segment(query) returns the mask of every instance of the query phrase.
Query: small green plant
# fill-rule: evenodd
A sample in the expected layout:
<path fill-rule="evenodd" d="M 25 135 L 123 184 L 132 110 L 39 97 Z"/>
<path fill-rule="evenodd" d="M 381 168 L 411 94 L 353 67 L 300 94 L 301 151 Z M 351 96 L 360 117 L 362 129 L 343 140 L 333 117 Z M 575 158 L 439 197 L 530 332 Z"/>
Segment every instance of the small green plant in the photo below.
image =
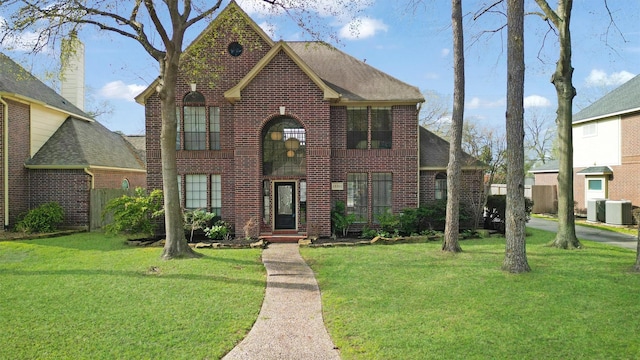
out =
<path fill-rule="evenodd" d="M 161 190 L 156 189 L 147 195 L 145 189 L 140 188 L 136 188 L 133 196 L 124 195 L 108 202 L 103 213 L 103 219 L 109 213 L 113 214 L 113 222 L 105 226 L 105 232 L 113 234 L 123 233 L 128 234 L 143 234 L 151 236 L 154 233 L 156 226 L 151 220 L 163 215 L 163 194 Z"/>
<path fill-rule="evenodd" d="M 197 230 L 205 229 L 211 221 L 211 220 L 215 218 L 216 214 L 199 209 L 195 210 L 188 210 L 183 212 L 183 221 L 185 230 L 190 230 L 190 237 L 189 242 L 192 242 L 194 233 Z"/>
<path fill-rule="evenodd" d="M 362 230 L 361 237 L 361 238 L 370 239 L 371 239 L 377 236 L 378 234 L 378 230 L 370 228 L 366 226 L 364 226 Z"/>
<path fill-rule="evenodd" d="M 357 220 L 356 214 L 347 214 L 345 205 L 343 201 L 337 201 L 334 206 L 331 212 L 332 228 L 333 226 L 334 235 L 337 233 L 341 233 L 343 237 L 346 237 L 349 231 L 350 226 Z"/>
<path fill-rule="evenodd" d="M 376 219 L 380 226 L 381 230 L 389 234 L 399 234 L 399 229 L 398 229 L 400 222 L 399 216 L 394 215 L 391 211 L 386 211 L 381 213 L 376 216 Z"/>
<path fill-rule="evenodd" d="M 208 227 L 204 229 L 205 235 L 209 238 L 213 240 L 229 240 L 231 233 L 231 226 L 226 222 L 222 220 L 218 220 L 212 227 Z"/>
<path fill-rule="evenodd" d="M 51 232 L 56 230 L 63 221 L 64 217 L 64 211 L 58 203 L 54 202 L 50 202 L 41 205 L 36 208 L 29 211 L 24 216 L 16 225 L 16 230 L 27 233 L 44 232 Z"/>

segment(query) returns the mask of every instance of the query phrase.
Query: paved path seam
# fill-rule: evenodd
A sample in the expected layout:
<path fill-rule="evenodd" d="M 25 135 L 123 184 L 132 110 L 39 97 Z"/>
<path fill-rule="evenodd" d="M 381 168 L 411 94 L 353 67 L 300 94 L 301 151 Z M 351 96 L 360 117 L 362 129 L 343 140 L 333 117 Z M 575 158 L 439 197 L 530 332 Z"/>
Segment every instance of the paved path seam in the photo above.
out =
<path fill-rule="evenodd" d="M 262 257 L 267 273 L 267 286 L 261 310 L 255 323 L 245 339 L 222 359 L 227 360 L 269 360 L 306 359 L 311 360 L 340 359 L 339 352 L 334 345 L 323 322 L 320 291 L 313 272 L 301 257 L 298 244 L 270 244 L 268 248 L 263 250 Z"/>

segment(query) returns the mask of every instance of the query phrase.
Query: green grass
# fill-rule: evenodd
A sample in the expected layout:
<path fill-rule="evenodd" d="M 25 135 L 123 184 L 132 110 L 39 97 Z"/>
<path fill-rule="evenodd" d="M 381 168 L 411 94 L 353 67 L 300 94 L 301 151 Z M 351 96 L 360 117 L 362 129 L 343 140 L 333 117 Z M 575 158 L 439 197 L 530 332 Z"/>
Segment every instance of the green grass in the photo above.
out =
<path fill-rule="evenodd" d="M 308 248 L 301 251 L 316 273 L 322 293 L 325 322 L 344 359 L 635 359 L 640 353 L 640 343 L 634 335 L 640 333 L 640 275 L 630 272 L 635 260 L 635 252 L 583 240 L 586 249 L 569 251 L 546 247 L 555 234 L 529 229 L 527 251 L 532 273 L 513 275 L 500 271 L 504 255 L 504 238 L 465 241 L 461 243 L 464 252 L 456 255 L 441 253 L 439 243 L 339 248 Z"/>
<path fill-rule="evenodd" d="M 49 239 L 0 242 L 0 359 L 218 359 L 244 337 L 257 317 L 264 296 L 265 274 L 258 250 L 238 250 L 202 251 L 206 255 L 201 259 L 166 261 L 160 260 L 161 249 L 126 246 L 122 238 L 86 233 Z"/>

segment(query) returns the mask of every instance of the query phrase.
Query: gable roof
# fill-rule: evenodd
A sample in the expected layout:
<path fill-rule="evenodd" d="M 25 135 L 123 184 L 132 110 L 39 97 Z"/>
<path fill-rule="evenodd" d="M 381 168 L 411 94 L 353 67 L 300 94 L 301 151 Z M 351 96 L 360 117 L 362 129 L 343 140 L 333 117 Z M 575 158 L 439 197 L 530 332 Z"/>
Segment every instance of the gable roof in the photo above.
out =
<path fill-rule="evenodd" d="M 450 143 L 420 125 L 419 130 L 420 162 L 420 170 L 441 170 L 446 171 L 449 160 L 449 155 Z M 462 154 L 462 169 L 471 169 L 485 168 L 486 165 L 472 156 L 464 152 Z"/>
<path fill-rule="evenodd" d="M 328 44 L 320 42 L 288 42 L 288 44 L 300 57 L 324 82 L 341 95 L 341 100 L 356 101 L 404 102 L 413 104 L 425 101 L 418 88 L 407 84 L 343 52 Z"/>
<path fill-rule="evenodd" d="M 90 116 L 85 113 L 30 73 L 3 53 L 0 53 L 0 95 L 21 99 L 28 102 L 40 104 L 46 107 L 52 108 L 72 116 L 88 121 L 94 121 Z"/>
<path fill-rule="evenodd" d="M 640 75 L 638 75 L 607 94 L 590 105 L 573 115 L 573 123 L 583 122 L 611 116 L 640 111 Z"/>
<path fill-rule="evenodd" d="M 341 95 L 326 84 L 284 41 L 279 41 L 245 76 L 236 85 L 224 93 L 225 98 L 233 103 L 241 99 L 241 92 L 260 72 L 265 66 L 269 64 L 280 51 L 284 52 L 290 59 L 296 63 L 300 68 L 323 92 L 324 96 L 324 100 L 338 100 Z"/>
<path fill-rule="evenodd" d="M 33 169 L 43 168 L 50 169 L 82 169 L 90 167 L 97 168 L 114 168 L 145 172 L 144 164 L 134 151 L 132 146 L 121 136 L 109 130 L 98 122 L 88 122 L 69 117 L 33 157 L 26 162 L 25 167 Z"/>
<path fill-rule="evenodd" d="M 424 98 L 418 88 L 407 84 L 347 54 L 324 42 L 288 42 L 280 41 L 275 43 L 268 36 L 235 2 L 231 1 L 227 7 L 223 9 L 207 28 L 188 47 L 198 42 L 211 29 L 219 23 L 218 19 L 223 18 L 225 12 L 237 10 L 246 21 L 271 48 L 269 52 L 234 86 L 225 92 L 225 96 L 232 104 L 240 99 L 242 89 L 281 51 L 291 58 L 311 79 L 324 92 L 324 99 L 347 105 L 355 105 L 359 102 L 401 105 L 411 105 L 424 102 Z M 147 98 L 155 92 L 158 81 L 157 79 L 135 98 L 136 102 L 144 104 Z"/>

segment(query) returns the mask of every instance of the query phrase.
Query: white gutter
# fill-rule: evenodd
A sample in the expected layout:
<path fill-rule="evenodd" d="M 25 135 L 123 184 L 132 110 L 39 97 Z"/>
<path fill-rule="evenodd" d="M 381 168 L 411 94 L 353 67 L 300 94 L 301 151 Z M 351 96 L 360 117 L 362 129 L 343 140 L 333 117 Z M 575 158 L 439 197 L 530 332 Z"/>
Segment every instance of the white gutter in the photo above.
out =
<path fill-rule="evenodd" d="M 9 181 L 8 177 L 9 171 L 9 166 L 8 137 L 8 116 L 8 105 L 6 101 L 5 101 L 0 94 L 0 102 L 3 106 L 3 174 L 3 182 L 4 192 L 3 196 L 4 200 L 4 229 L 7 229 L 9 225 Z"/>

